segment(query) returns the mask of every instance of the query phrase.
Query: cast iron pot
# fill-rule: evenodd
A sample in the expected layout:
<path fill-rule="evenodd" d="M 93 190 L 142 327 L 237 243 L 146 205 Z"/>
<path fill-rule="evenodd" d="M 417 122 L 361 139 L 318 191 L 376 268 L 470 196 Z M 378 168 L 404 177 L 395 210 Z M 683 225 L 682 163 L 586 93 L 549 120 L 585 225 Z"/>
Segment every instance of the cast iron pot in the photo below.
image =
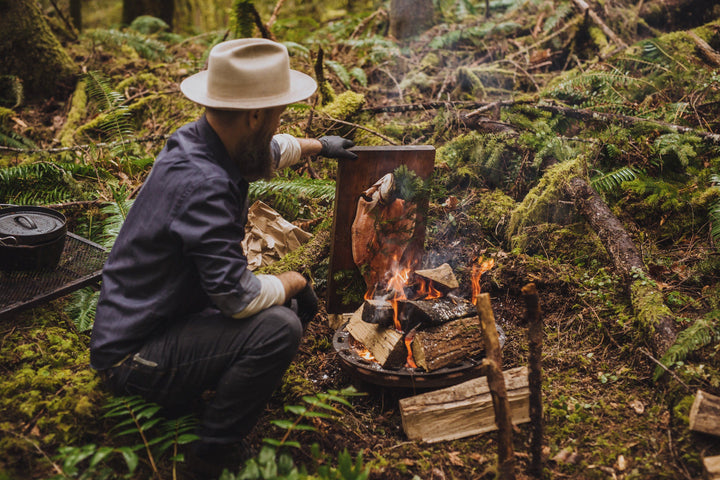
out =
<path fill-rule="evenodd" d="M 66 219 L 63 214 L 55 210 L 43 207 L 31 206 L 14 206 L 0 209 L 0 270 L 34 270 L 47 268 L 51 269 L 57 266 L 64 248 L 67 230 Z"/>

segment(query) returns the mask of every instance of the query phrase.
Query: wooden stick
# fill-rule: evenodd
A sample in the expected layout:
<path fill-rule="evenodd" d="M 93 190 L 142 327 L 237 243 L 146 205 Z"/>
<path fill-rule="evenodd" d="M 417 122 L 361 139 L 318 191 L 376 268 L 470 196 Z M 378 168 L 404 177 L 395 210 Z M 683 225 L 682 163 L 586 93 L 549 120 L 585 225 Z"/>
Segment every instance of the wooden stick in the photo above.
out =
<path fill-rule="evenodd" d="M 720 54 L 694 32 L 691 29 L 686 32 L 695 43 L 700 50 L 703 55 L 715 66 L 720 66 Z"/>
<path fill-rule="evenodd" d="M 269 31 L 277 19 L 279 11 L 283 4 L 285 0 L 278 0 L 274 8 L 270 18 L 267 23 L 265 28 Z"/>
<path fill-rule="evenodd" d="M 499 479 L 504 480 L 515 480 L 515 461 L 512 440 L 512 422 L 508 397 L 502 369 L 502 358 L 496 324 L 490 301 L 489 293 L 481 293 L 474 298 L 479 314 L 483 331 L 486 353 L 486 358 L 482 363 L 487 369 L 488 385 L 492 396 L 496 422 L 498 429 L 498 463 Z"/>
<path fill-rule="evenodd" d="M 542 454 L 543 425 L 542 390 L 542 362 L 543 326 L 537 290 L 534 283 L 530 283 L 521 288 L 526 306 L 526 318 L 528 329 L 529 353 L 529 376 L 528 380 L 530 389 L 529 408 L 532 430 L 531 444 L 530 448 L 532 457 L 530 468 L 530 473 L 537 478 L 541 478 L 543 469 Z"/>
<path fill-rule="evenodd" d="M 623 48 L 627 48 L 627 44 L 624 43 L 603 21 L 597 14 L 594 10 L 591 9 L 587 3 L 583 0 L 573 0 L 574 2 L 582 12 L 587 14 L 592 19 L 595 24 L 599 26 L 606 36 L 610 38 L 614 43 Z"/>

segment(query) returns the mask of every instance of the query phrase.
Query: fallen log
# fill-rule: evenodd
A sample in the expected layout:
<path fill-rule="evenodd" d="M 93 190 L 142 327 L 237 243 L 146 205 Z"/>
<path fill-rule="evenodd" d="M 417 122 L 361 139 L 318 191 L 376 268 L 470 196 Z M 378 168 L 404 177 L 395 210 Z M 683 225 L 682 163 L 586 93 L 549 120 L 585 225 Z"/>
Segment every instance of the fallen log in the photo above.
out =
<path fill-rule="evenodd" d="M 404 343 L 404 335 L 393 328 L 384 327 L 376 324 L 368 323 L 362 320 L 362 311 L 365 306 L 361 306 L 352 316 L 346 327 L 347 330 L 354 339 L 361 343 L 370 351 L 377 362 L 384 368 L 399 368 L 405 364 L 407 357 L 407 349 Z"/>
<path fill-rule="evenodd" d="M 403 429 L 410 440 L 430 443 L 453 440 L 496 430 L 494 407 L 487 378 L 481 377 L 450 387 L 399 400 Z M 518 367 L 503 372 L 511 413 L 512 423 L 516 425 L 529 422 L 529 404 L 528 371 L 526 367 Z"/>
<path fill-rule="evenodd" d="M 616 271 L 624 277 L 630 291 L 631 301 L 637 319 L 650 333 L 650 341 L 655 354 L 659 357 L 665 354 L 675 341 L 677 334 L 674 324 L 674 317 L 671 311 L 663 302 L 662 294 L 648 277 L 640 254 L 629 235 L 618 219 L 595 191 L 582 178 L 574 177 L 565 186 L 565 191 L 573 200 L 577 209 L 597 234 L 608 253 Z"/>
<path fill-rule="evenodd" d="M 459 363 L 463 359 L 478 355 L 484 350 L 483 337 L 480 323 L 478 317 L 474 316 L 452 321 L 440 326 L 425 330 L 416 331 L 411 346 L 414 360 L 417 366 L 422 368 L 429 372 L 451 365 Z"/>
<path fill-rule="evenodd" d="M 689 415 L 689 426 L 690 430 L 713 435 L 720 436 L 720 397 L 709 394 L 701 390 L 698 390 Z"/>

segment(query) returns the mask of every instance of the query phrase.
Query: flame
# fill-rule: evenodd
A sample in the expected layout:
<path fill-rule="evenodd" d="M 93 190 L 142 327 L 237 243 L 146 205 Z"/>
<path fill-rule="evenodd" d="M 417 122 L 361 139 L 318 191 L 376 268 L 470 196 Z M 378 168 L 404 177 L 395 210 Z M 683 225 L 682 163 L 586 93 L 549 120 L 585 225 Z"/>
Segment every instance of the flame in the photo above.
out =
<path fill-rule="evenodd" d="M 408 354 L 407 357 L 407 365 L 411 368 L 418 368 L 414 360 L 411 345 L 414 338 L 414 329 L 409 334 L 405 336 L 404 340 Z"/>
<path fill-rule="evenodd" d="M 418 291 L 418 294 L 420 298 L 428 300 L 440 298 L 444 295 L 440 291 L 435 288 L 433 283 L 431 280 L 425 281 L 427 280 L 420 278 L 420 287 Z"/>
<path fill-rule="evenodd" d="M 398 300 L 405 300 L 406 296 L 404 290 L 411 271 L 409 268 L 404 267 L 400 267 L 395 269 L 388 283 L 388 289 L 393 291 L 393 297 L 389 299 L 393 309 L 393 320 L 396 330 L 403 331 L 399 320 L 398 307 Z"/>
<path fill-rule="evenodd" d="M 472 266 L 471 278 L 472 286 L 472 298 L 474 298 L 481 293 L 480 281 L 482 274 L 488 271 L 494 267 L 494 259 L 491 258 L 487 260 L 482 261 L 484 257 L 479 257 L 477 263 Z"/>
<path fill-rule="evenodd" d="M 362 358 L 368 361 L 371 361 L 376 362 L 376 360 L 372 353 L 367 349 L 363 347 L 357 346 L 355 348 L 357 354 Z"/>
<path fill-rule="evenodd" d="M 377 285 L 376 285 L 369 289 L 367 290 L 364 296 L 364 299 L 367 300 L 373 300 Z"/>

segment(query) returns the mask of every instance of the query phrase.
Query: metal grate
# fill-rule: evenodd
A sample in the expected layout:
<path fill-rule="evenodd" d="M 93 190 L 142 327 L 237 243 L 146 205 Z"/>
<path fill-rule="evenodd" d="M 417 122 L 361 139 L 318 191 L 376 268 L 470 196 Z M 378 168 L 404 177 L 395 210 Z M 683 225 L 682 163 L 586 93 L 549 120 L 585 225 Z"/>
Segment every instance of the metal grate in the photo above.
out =
<path fill-rule="evenodd" d="M 83 287 L 100 281 L 103 266 L 108 254 L 103 247 L 74 234 L 68 233 L 60 262 L 56 268 L 33 271 L 0 271 L 0 318 L 12 312 L 40 304 L 70 293 Z"/>

